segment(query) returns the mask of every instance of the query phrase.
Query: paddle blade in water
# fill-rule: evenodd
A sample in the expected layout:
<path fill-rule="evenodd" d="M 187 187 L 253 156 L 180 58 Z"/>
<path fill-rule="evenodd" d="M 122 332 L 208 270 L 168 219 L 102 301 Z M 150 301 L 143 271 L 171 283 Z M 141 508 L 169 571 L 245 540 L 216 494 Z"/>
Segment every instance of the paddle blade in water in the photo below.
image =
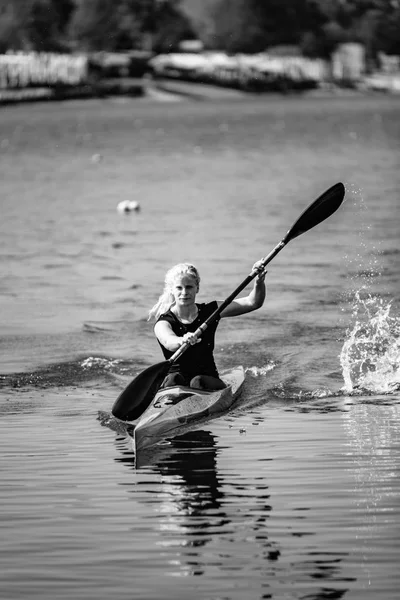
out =
<path fill-rule="evenodd" d="M 286 235 L 283 241 L 286 243 L 309 230 L 323 221 L 333 214 L 338 209 L 342 203 L 345 195 L 345 189 L 343 183 L 337 183 L 326 191 L 307 208 L 301 215 Z"/>
<path fill-rule="evenodd" d="M 131 421 L 139 418 L 149 405 L 157 392 L 171 365 L 170 361 L 165 361 L 155 364 L 141 372 L 120 394 L 114 404 L 112 410 L 112 414 L 117 418 L 124 421 Z"/>

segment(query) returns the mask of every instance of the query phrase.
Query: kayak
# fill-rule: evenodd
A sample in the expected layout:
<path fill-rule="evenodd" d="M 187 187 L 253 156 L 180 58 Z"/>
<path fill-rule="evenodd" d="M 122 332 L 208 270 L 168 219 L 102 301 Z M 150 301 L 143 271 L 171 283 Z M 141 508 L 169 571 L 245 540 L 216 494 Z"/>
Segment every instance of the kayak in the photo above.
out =
<path fill-rule="evenodd" d="M 135 456 L 142 450 L 153 446 L 167 438 L 182 434 L 191 429 L 204 420 L 227 410 L 234 404 L 240 394 L 245 377 L 244 367 L 238 367 L 222 375 L 221 378 L 227 386 L 223 390 L 210 391 L 182 386 L 177 386 L 160 389 L 157 393 L 149 406 L 135 423 L 134 437 Z"/>
<path fill-rule="evenodd" d="M 245 376 L 244 367 L 238 367 L 220 376 L 227 387 L 221 390 L 209 391 L 183 386 L 177 386 L 159 389 L 150 405 L 136 422 L 134 432 L 134 439 L 135 455 L 141 450 L 152 446 L 169 437 L 173 437 L 187 431 L 209 417 L 219 414 L 229 409 L 237 399 L 241 391 Z"/>

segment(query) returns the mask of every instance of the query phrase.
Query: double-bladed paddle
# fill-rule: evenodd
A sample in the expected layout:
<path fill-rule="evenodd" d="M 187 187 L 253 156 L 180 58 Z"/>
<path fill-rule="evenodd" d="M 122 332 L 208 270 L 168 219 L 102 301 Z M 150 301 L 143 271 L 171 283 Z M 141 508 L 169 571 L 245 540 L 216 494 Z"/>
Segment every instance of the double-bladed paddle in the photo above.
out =
<path fill-rule="evenodd" d="M 345 193 L 345 189 L 343 183 L 337 183 L 326 191 L 309 206 L 300 216 L 282 240 L 262 261 L 260 266 L 252 271 L 246 278 L 232 293 L 206 320 L 194 333 L 198 338 L 245 287 L 256 277 L 258 273 L 263 271 L 268 263 L 281 251 L 288 242 L 314 227 L 329 217 L 339 208 L 343 201 Z M 151 366 L 136 376 L 126 388 L 119 395 L 112 408 L 112 414 L 117 418 L 124 421 L 132 421 L 139 418 L 150 404 L 172 364 L 186 351 L 191 344 L 187 343 L 182 345 L 169 359 Z"/>

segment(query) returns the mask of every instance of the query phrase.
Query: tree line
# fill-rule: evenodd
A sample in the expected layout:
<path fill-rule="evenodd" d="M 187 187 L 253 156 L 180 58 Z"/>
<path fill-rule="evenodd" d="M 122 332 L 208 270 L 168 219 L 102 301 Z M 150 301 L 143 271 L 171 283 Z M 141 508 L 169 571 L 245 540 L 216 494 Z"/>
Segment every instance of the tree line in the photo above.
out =
<path fill-rule="evenodd" d="M 156 53 L 175 52 L 182 40 L 201 39 L 205 48 L 235 53 L 257 53 L 277 46 L 295 48 L 308 57 L 328 57 L 339 43 L 352 42 L 363 43 L 369 58 L 373 60 L 379 52 L 400 55 L 400 0 L 0 0 L 0 52 L 19 51 L 69 52 L 74 51 L 122 51 L 136 49 L 150 49 Z"/>

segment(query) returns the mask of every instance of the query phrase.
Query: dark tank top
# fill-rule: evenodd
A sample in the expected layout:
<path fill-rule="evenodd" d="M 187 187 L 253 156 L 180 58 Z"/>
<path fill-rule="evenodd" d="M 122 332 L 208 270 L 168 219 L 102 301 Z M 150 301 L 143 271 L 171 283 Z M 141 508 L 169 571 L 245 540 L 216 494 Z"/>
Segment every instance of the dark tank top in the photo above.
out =
<path fill-rule="evenodd" d="M 187 348 L 183 354 L 172 364 L 169 373 L 179 372 L 185 375 L 192 377 L 203 374 L 218 377 L 218 374 L 213 355 L 215 333 L 220 319 L 218 316 L 201 335 L 201 342 Z M 195 332 L 200 325 L 218 308 L 218 304 L 215 300 L 208 303 L 196 304 L 198 311 L 198 316 L 192 323 L 188 324 L 182 323 L 171 310 L 161 315 L 156 321 L 167 321 L 171 326 L 174 333 L 180 337 L 189 332 Z M 169 359 L 174 353 L 166 348 L 158 341 L 165 359 Z"/>

